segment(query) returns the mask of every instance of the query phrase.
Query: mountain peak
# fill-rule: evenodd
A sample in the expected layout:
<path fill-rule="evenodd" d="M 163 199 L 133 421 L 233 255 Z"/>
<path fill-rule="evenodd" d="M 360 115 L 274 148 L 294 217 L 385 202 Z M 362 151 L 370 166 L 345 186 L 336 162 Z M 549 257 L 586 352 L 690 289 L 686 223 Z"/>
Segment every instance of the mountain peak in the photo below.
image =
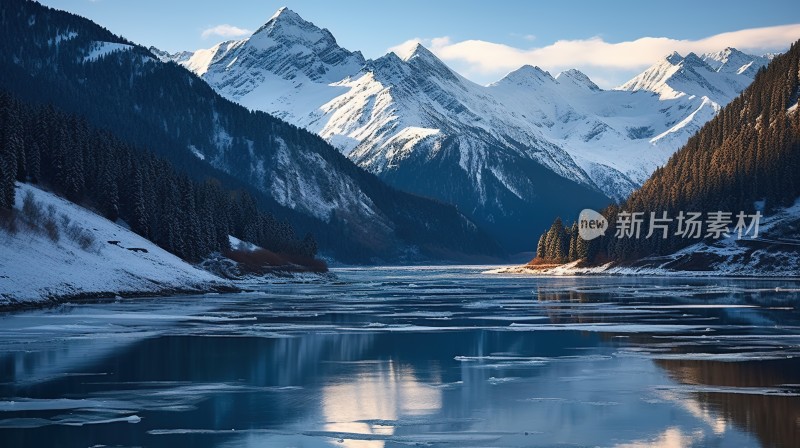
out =
<path fill-rule="evenodd" d="M 287 7 L 283 6 L 276 11 L 270 18 L 267 23 L 268 23 L 274 20 L 300 20 L 304 21 L 301 16 Z"/>
<path fill-rule="evenodd" d="M 318 27 L 313 23 L 303 19 L 300 15 L 286 7 L 282 7 L 262 26 L 248 39 L 247 46 L 259 50 L 263 50 L 281 46 L 287 49 L 292 49 L 293 55 L 300 56 L 314 54 L 325 62 L 331 64 L 338 64 L 343 58 L 353 58 L 355 65 L 362 65 L 364 61 L 362 55 L 357 52 L 350 52 L 340 47 L 331 33 L 326 29 Z"/>
<path fill-rule="evenodd" d="M 328 30 L 317 26 L 286 7 L 282 7 L 262 26 L 249 37 L 241 40 L 223 42 L 207 50 L 199 50 L 186 62 L 178 62 L 198 74 L 204 75 L 210 71 L 214 72 L 216 77 L 228 79 L 231 84 L 231 91 L 225 93 L 238 100 L 258 85 L 257 81 L 239 79 L 240 74 L 266 70 L 287 80 L 295 79 L 300 74 L 312 81 L 328 83 L 337 82 L 358 72 L 365 63 L 362 53 L 351 52 L 339 46 L 334 37 Z"/>
<path fill-rule="evenodd" d="M 414 47 L 412 52 L 410 56 L 407 60 L 417 57 L 420 58 L 434 58 L 439 59 L 430 50 L 420 43 L 417 43 Z"/>
<path fill-rule="evenodd" d="M 539 67 L 526 64 L 518 69 L 511 72 L 497 82 L 491 85 L 502 85 L 506 84 L 533 87 L 556 81 L 548 72 L 543 70 Z"/>
<path fill-rule="evenodd" d="M 435 55 L 423 45 L 419 42 L 409 42 L 396 48 L 391 52 L 398 56 L 400 59 L 407 62 L 414 58 L 420 57 L 425 58 L 435 57 Z"/>
<path fill-rule="evenodd" d="M 746 74 L 750 76 L 754 76 L 758 69 L 769 62 L 768 58 L 751 55 L 745 53 L 733 47 L 728 47 L 720 51 L 701 55 L 701 57 L 704 62 L 711 67 L 714 71 L 741 74 Z"/>
<path fill-rule="evenodd" d="M 715 52 L 704 53 L 701 57 L 705 60 L 710 58 L 711 59 L 719 61 L 723 61 L 728 59 L 732 57 L 742 57 L 751 58 L 754 56 L 748 55 L 733 47 L 727 47 L 722 50 Z"/>
<path fill-rule="evenodd" d="M 687 66 L 698 67 L 702 67 L 708 69 L 712 68 L 702 59 L 698 55 L 691 51 L 683 60 L 683 64 Z"/>
<path fill-rule="evenodd" d="M 326 30 L 318 27 L 312 23 L 303 19 L 300 15 L 286 7 L 281 7 L 270 18 L 267 22 L 255 31 L 251 37 L 251 40 L 256 41 L 266 38 L 275 38 L 279 37 L 299 41 L 298 43 L 308 44 L 322 40 L 335 43 L 334 37 Z"/>
<path fill-rule="evenodd" d="M 567 83 L 594 91 L 600 91 L 601 89 L 584 73 L 576 69 L 569 69 L 558 74 L 555 79 L 561 84 L 567 84 Z"/>
<path fill-rule="evenodd" d="M 684 58 L 677 51 L 673 51 L 673 52 L 666 56 L 665 59 L 668 62 L 672 65 L 676 65 L 683 61 Z"/>

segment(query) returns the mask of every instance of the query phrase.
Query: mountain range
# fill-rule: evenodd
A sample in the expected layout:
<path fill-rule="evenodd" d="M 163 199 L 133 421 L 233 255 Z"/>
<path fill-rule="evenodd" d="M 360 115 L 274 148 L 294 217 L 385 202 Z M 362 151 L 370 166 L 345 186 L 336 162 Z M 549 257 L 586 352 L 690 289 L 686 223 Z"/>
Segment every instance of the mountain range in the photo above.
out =
<path fill-rule="evenodd" d="M 751 83 L 758 70 L 769 62 L 769 57 L 751 56 L 732 48 L 703 55 L 671 53 L 619 88 L 604 91 L 578 70 L 568 70 L 554 76 L 538 67 L 524 66 L 486 87 L 461 77 L 421 44 L 371 61 L 338 45 L 332 34 L 283 7 L 248 38 L 222 42 L 209 49 L 171 54 L 150 48 L 163 61 L 173 61 L 194 72 L 225 97 L 254 110 L 264 111 L 321 136 L 354 162 L 399 189 L 449 202 L 485 228 L 510 251 L 530 249 L 536 245 L 530 230 L 545 226 L 553 215 L 570 215 L 577 209 L 622 200 L 638 187 L 704 124 Z"/>
<path fill-rule="evenodd" d="M 610 224 L 604 235 L 588 240 L 581 238 L 578 221 L 567 227 L 557 217 L 548 232 L 541 237 L 536 259 L 523 269 L 550 274 L 612 273 L 653 274 L 688 272 L 693 275 L 797 276 L 800 271 L 800 242 L 797 238 L 800 221 L 800 115 L 797 108 L 800 94 L 800 40 L 786 52 L 775 57 L 747 88 L 707 123 L 636 191 L 624 203 L 611 205 L 602 212 Z M 704 211 L 706 231 L 691 235 L 681 217 L 690 210 Z M 636 213 L 642 218 L 642 229 L 649 229 L 647 236 L 624 232 L 626 214 Z"/>
<path fill-rule="evenodd" d="M 462 256 L 498 256 L 504 253 L 480 228 L 450 205 L 398 191 L 357 166 L 321 138 L 263 112 L 253 112 L 218 95 L 207 84 L 182 67 L 160 61 L 150 51 L 112 33 L 85 18 L 23 0 L 10 0 L 0 3 L 0 73 L 0 88 L 29 104 L 45 104 L 86 120 L 94 128 L 107 131 L 129 145 L 154 152 L 197 181 L 219 183 L 231 190 L 242 189 L 254 195 L 262 208 L 293 224 L 298 233 L 313 232 L 322 253 L 347 261 L 409 260 L 421 255 L 455 258 Z M 309 74 L 323 69 L 309 66 Z"/>

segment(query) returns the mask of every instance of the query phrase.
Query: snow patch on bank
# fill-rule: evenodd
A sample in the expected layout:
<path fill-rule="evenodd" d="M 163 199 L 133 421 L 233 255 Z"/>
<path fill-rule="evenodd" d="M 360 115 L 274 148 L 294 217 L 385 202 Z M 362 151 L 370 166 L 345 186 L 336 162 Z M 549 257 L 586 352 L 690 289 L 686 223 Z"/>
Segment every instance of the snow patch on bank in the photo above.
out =
<path fill-rule="evenodd" d="M 157 293 L 172 290 L 205 290 L 231 284 L 210 273 L 196 268 L 144 238 L 86 209 L 48 192 L 27 184 L 17 184 L 16 208 L 21 210 L 23 198 L 30 191 L 46 211 L 52 205 L 58 223 L 64 214 L 74 223 L 82 227 L 94 237 L 94 244 L 87 249 L 63 235 L 55 243 L 47 235 L 29 229 L 25 224 L 20 223 L 18 232 L 14 235 L 0 229 L 0 306 L 48 301 L 61 297 L 97 294 L 140 294 Z"/>

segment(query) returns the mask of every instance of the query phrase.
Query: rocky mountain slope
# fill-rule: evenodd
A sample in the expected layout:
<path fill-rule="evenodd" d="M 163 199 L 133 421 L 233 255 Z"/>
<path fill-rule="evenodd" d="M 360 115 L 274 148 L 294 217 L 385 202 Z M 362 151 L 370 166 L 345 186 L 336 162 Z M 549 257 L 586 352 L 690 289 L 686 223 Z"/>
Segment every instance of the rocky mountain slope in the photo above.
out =
<path fill-rule="evenodd" d="M 532 245 L 521 220 L 534 224 L 541 213 L 567 214 L 582 206 L 600 206 L 611 198 L 621 200 L 638 186 L 701 126 L 751 82 L 755 73 L 768 59 L 746 55 L 732 48 L 710 55 L 670 55 L 615 91 L 599 89 L 585 74 L 573 69 L 554 76 L 536 67 L 524 66 L 489 86 L 480 86 L 460 76 L 419 44 L 401 55 L 393 53 L 367 62 L 360 53 L 342 49 L 331 34 L 283 7 L 251 36 L 242 40 L 223 42 L 208 50 L 170 55 L 158 52 L 160 58 L 177 62 L 202 77 L 220 94 L 251 109 L 267 111 L 321 136 L 362 167 L 399 188 L 453 203 L 475 220 L 486 225 L 512 249 Z"/>

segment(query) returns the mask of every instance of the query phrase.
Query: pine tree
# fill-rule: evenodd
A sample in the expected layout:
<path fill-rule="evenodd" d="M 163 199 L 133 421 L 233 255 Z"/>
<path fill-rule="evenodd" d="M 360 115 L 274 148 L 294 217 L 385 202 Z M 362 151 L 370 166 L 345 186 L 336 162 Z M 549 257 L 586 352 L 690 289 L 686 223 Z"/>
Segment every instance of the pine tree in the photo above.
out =
<path fill-rule="evenodd" d="M 543 233 L 539 238 L 537 246 L 536 254 L 536 258 L 540 259 L 544 259 L 545 257 L 545 234 Z"/>
<path fill-rule="evenodd" d="M 12 209 L 15 203 L 15 195 L 16 161 L 15 154 L 4 147 L 0 153 L 0 209 Z"/>
<path fill-rule="evenodd" d="M 578 225 L 576 221 L 572 226 L 569 235 L 569 248 L 568 261 L 574 261 L 578 259 L 578 255 L 577 246 L 579 237 L 578 232 Z"/>

